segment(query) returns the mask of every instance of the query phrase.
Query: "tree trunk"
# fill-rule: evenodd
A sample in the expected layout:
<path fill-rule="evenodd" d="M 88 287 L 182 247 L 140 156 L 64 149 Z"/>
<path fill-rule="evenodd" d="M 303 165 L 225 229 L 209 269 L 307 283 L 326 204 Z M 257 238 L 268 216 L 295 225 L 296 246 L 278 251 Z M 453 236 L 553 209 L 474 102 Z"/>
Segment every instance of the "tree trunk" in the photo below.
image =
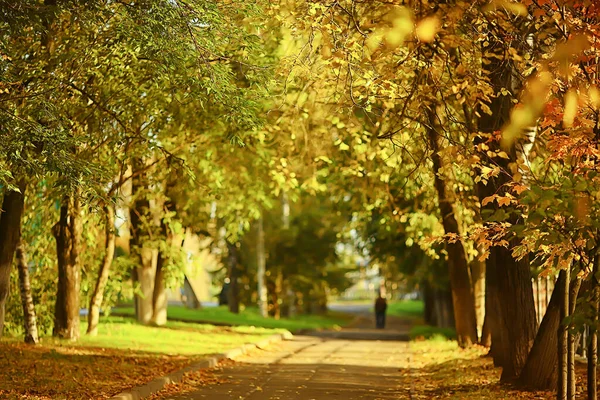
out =
<path fill-rule="evenodd" d="M 238 315 L 239 311 L 239 285 L 238 278 L 239 280 L 238 250 L 235 244 L 233 244 L 227 241 L 228 255 L 229 271 L 229 279 L 230 281 L 227 293 L 229 311 Z"/>
<path fill-rule="evenodd" d="M 79 196 L 81 190 L 76 190 L 72 196 L 65 196 L 62 202 L 59 222 L 53 226 L 53 233 L 55 237 L 57 248 L 58 278 L 53 335 L 64 339 L 77 340 L 80 334 L 79 329 L 80 318 L 79 314 L 80 268 L 80 241 L 82 233 L 81 210 Z"/>
<path fill-rule="evenodd" d="M 268 317 L 268 304 L 266 278 L 266 261 L 264 237 L 263 216 L 261 215 L 257 222 L 257 266 L 258 298 L 258 305 L 261 316 Z"/>
<path fill-rule="evenodd" d="M 424 302 L 424 322 L 429 325 L 435 326 L 436 322 L 434 309 L 434 305 L 435 301 L 433 288 L 430 283 L 425 279 L 422 284 L 423 289 L 422 290 Z"/>
<path fill-rule="evenodd" d="M 482 328 L 482 332 L 480 340 L 480 345 L 490 348 L 492 343 L 492 338 L 490 326 L 490 319 L 488 314 L 486 313 L 484 318 L 484 322 Z"/>
<path fill-rule="evenodd" d="M 25 338 L 26 343 L 38 344 L 39 339 L 36 314 L 31 290 L 28 264 L 24 247 L 22 241 L 17 246 L 16 252 L 18 263 L 19 281 L 21 298 L 24 318 Z"/>
<path fill-rule="evenodd" d="M 447 194 L 445 182 L 442 175 L 442 160 L 439 147 L 438 117 L 433 105 L 427 110 L 428 120 L 427 133 L 432 152 L 431 158 L 433 163 L 434 183 L 438 196 L 438 201 L 444 229 L 446 234 L 457 235 L 456 241 L 446 241 L 446 250 L 448 254 L 450 285 L 452 293 L 455 323 L 458 343 L 460 347 L 468 347 L 478 342 L 474 297 L 470 283 L 469 270 L 465 250 L 458 236 L 460 235 L 459 227 L 451 200 Z"/>
<path fill-rule="evenodd" d="M 5 304 L 9 293 L 10 285 L 10 275 L 15 252 L 19 242 L 20 234 L 21 219 L 24 208 L 24 195 L 26 186 L 24 181 L 19 181 L 17 185 L 20 191 L 5 190 L 4 196 L 0 213 L 0 337 L 2 337 L 5 319 Z"/>
<path fill-rule="evenodd" d="M 517 382 L 519 386 L 534 390 L 553 390 L 557 388 L 558 370 L 557 368 L 558 358 L 557 350 L 558 346 L 558 338 L 557 334 L 560 324 L 560 315 L 561 301 L 563 297 L 566 275 L 565 271 L 561 271 L 557 281 L 545 314 L 540 325 L 539 330 L 532 347 L 526 363 Z"/>
<path fill-rule="evenodd" d="M 150 234 L 152 222 L 150 212 L 150 203 L 147 197 L 146 191 L 148 184 L 146 180 L 146 174 L 141 172 L 144 166 L 141 160 L 135 160 L 133 170 L 134 177 L 132 179 L 132 191 L 134 198 L 133 206 L 130 211 L 131 233 L 130 244 L 131 254 L 138 259 L 138 264 L 133 271 L 132 277 L 138 290 L 134 298 L 135 306 L 135 313 L 137 321 L 143 324 L 150 324 L 153 314 L 153 297 L 156 269 L 157 255 L 153 249 L 145 245 L 145 243 Z"/>
<path fill-rule="evenodd" d="M 93 336 L 97 335 L 97 329 L 99 321 L 100 309 L 102 305 L 104 290 L 108 281 L 111 265 L 114 257 L 116 237 L 115 226 L 115 211 L 113 205 L 107 204 L 105 207 L 105 251 L 96 282 L 89 306 L 87 334 Z"/>
<path fill-rule="evenodd" d="M 470 273 L 473 290 L 475 309 L 478 337 L 481 338 L 483 334 L 483 327 L 485 316 L 485 262 L 479 261 L 476 257 L 470 264 L 471 274 Z"/>
<path fill-rule="evenodd" d="M 597 364 L 598 356 L 597 352 L 598 344 L 598 336 L 597 332 L 598 322 L 598 314 L 600 295 L 600 288 L 597 279 L 600 263 L 600 254 L 595 254 L 594 259 L 593 270 L 591 278 L 592 287 L 591 310 L 592 314 L 591 318 L 592 322 L 590 329 L 590 334 L 587 352 L 587 396 L 588 400 L 597 400 Z"/>
<path fill-rule="evenodd" d="M 152 324 L 158 326 L 164 326 L 167 322 L 167 308 L 168 302 L 164 279 L 164 267 L 167 262 L 167 256 L 161 252 L 158 256 L 154 285 L 153 289 L 152 304 L 153 313 L 152 318 Z"/>
<path fill-rule="evenodd" d="M 446 289 L 439 288 L 435 289 L 436 293 L 436 307 L 438 314 L 436 318 L 438 322 L 436 326 L 443 328 L 455 328 L 455 319 L 453 307 L 453 299 L 451 291 Z"/>
<path fill-rule="evenodd" d="M 500 300 L 497 286 L 496 267 L 495 263 L 490 262 L 488 258 L 486 265 L 486 299 L 485 303 L 486 307 L 486 314 L 488 322 L 488 328 L 490 332 L 491 340 L 490 350 L 489 354 L 493 357 L 494 367 L 501 367 L 505 364 L 506 355 L 503 351 L 503 338 L 502 331 L 500 328 L 501 320 L 500 312 L 501 312 L 499 304 Z"/>
<path fill-rule="evenodd" d="M 560 311 L 558 334 L 558 381 L 557 400 L 567 400 L 568 380 L 568 328 L 564 322 L 565 318 L 569 316 L 569 296 L 570 268 L 565 271 L 565 280 L 562 285 L 560 303 L 559 307 Z"/>
<path fill-rule="evenodd" d="M 535 339 L 537 324 L 529 263 L 528 259 L 517 261 L 512 256 L 511 249 L 520 243 L 519 238 L 512 238 L 508 247 L 498 246 L 492 247 L 487 262 L 487 272 L 491 285 L 491 289 L 498 294 L 496 321 L 492 324 L 492 354 L 496 363 L 503 367 L 501 382 L 511 381 L 517 378 L 526 362 L 529 351 Z M 509 121 L 509 114 L 513 104 L 511 95 L 504 95 L 506 89 L 512 90 L 512 62 L 506 57 L 504 44 L 489 35 L 489 44 L 484 50 L 486 57 L 482 67 L 486 71 L 495 94 L 489 104 L 491 115 L 481 111 L 481 116 L 478 122 L 480 132 L 488 133 L 490 138 L 479 138 L 475 144 L 481 146 L 481 160 L 490 160 L 490 152 L 500 148 L 493 135 Z M 489 176 L 485 185 L 482 180 L 477 186 L 478 196 L 482 203 L 485 198 L 494 194 L 501 195 L 507 190 L 506 184 L 511 181 L 509 164 L 517 159 L 515 146 L 505 151 L 509 156 L 508 160 L 501 157 L 491 157 L 490 164 L 492 168 L 500 167 L 501 171 L 497 177 Z M 494 212 L 496 207 L 493 202 L 485 207 Z"/>
<path fill-rule="evenodd" d="M 283 275 L 282 268 L 280 265 L 277 269 L 276 273 L 274 289 L 273 298 L 273 315 L 274 319 L 279 320 L 281 316 L 281 299 L 283 291 Z"/>
<path fill-rule="evenodd" d="M 568 361 L 568 377 L 567 398 L 570 400 L 575 400 L 576 388 L 575 361 L 576 344 L 580 338 L 575 334 L 573 334 L 570 329 L 568 332 L 568 353 L 567 357 Z M 570 284 L 569 297 L 569 315 L 571 315 L 575 312 L 577 297 L 582 280 L 577 276 Z"/>

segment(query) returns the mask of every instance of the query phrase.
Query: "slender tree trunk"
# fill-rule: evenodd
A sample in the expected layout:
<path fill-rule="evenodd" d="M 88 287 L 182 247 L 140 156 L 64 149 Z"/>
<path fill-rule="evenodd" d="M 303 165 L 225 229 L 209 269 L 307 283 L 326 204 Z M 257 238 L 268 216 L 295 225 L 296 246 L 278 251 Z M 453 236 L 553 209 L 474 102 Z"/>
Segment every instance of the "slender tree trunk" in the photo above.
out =
<path fill-rule="evenodd" d="M 110 272 L 110 268 L 114 257 L 116 237 L 115 226 L 115 211 L 113 205 L 107 204 L 104 209 L 105 213 L 105 250 L 92 296 L 91 296 L 88 315 L 88 321 L 87 334 L 93 336 L 97 335 L 97 329 L 99 321 L 100 311 L 103 300 L 104 290 L 108 281 Z"/>
<path fill-rule="evenodd" d="M 64 339 L 75 340 L 79 339 L 79 314 L 80 268 L 80 241 L 82 233 L 81 208 L 79 198 L 80 191 L 76 190 L 73 196 L 64 196 L 60 211 L 60 219 L 53 229 L 57 247 L 58 278 L 53 335 Z"/>
<path fill-rule="evenodd" d="M 227 293 L 229 311 L 238 315 L 239 311 L 239 285 L 238 278 L 239 280 L 238 250 L 235 244 L 233 244 L 227 241 L 228 255 L 229 271 L 229 277 L 230 281 Z"/>
<path fill-rule="evenodd" d="M 474 296 L 476 320 L 477 324 L 478 337 L 481 338 L 483 334 L 483 327 L 485 316 L 485 263 L 476 259 L 470 263 L 471 271 L 471 278 Z"/>
<path fill-rule="evenodd" d="M 564 294 L 566 275 L 566 271 L 561 271 L 552 294 L 548 305 L 526 363 L 522 371 L 517 384 L 522 387 L 534 390 L 556 390 L 558 378 L 558 355 L 557 351 L 558 345 L 558 333 L 560 325 L 560 318 L 561 302 Z"/>
<path fill-rule="evenodd" d="M 600 288 L 598 284 L 597 275 L 600 268 L 600 254 L 595 254 L 594 259 L 593 270 L 591 278 L 592 288 L 591 307 L 592 317 L 591 315 L 592 323 L 587 351 L 587 400 L 597 400 L 597 372 L 598 350 L 598 318 L 600 294 Z"/>
<path fill-rule="evenodd" d="M 24 195 L 26 186 L 24 181 L 19 181 L 17 185 L 20 191 L 15 191 L 9 190 L 5 191 L 1 209 L 0 210 L 0 337 L 2 337 L 5 319 L 5 304 L 9 293 L 10 285 L 10 274 L 16 249 L 19 242 L 21 221 L 24 208 Z"/>
<path fill-rule="evenodd" d="M 157 262 L 152 301 L 153 314 L 152 319 L 152 324 L 158 326 L 164 326 L 167 322 L 167 308 L 168 302 L 164 278 L 165 273 L 164 268 L 167 262 L 167 258 L 165 254 L 159 253 Z"/>
<path fill-rule="evenodd" d="M 261 215 L 257 222 L 257 270 L 258 292 L 258 303 L 260 314 L 264 317 L 268 317 L 268 301 L 267 296 L 266 273 L 266 261 L 265 250 L 264 235 L 263 218 L 261 213 Z"/>
<path fill-rule="evenodd" d="M 486 313 L 484 318 L 484 322 L 482 328 L 482 332 L 480 340 L 480 345 L 490 348 L 492 343 L 492 336 L 490 326 L 490 319 L 488 314 Z"/>
<path fill-rule="evenodd" d="M 558 381 L 557 400 L 567 400 L 568 380 L 568 328 L 564 322 L 565 318 L 569 316 L 569 294 L 570 268 L 565 271 L 565 280 L 563 283 L 561 291 L 560 312 L 560 321 L 558 331 Z"/>
<path fill-rule="evenodd" d="M 276 320 L 280 319 L 281 315 L 281 309 L 280 305 L 283 291 L 283 273 L 280 265 L 277 269 L 276 273 L 274 290 L 273 301 L 273 316 Z"/>
<path fill-rule="evenodd" d="M 468 347 L 478 342 L 474 299 L 470 283 L 469 270 L 465 250 L 461 241 L 459 239 L 445 244 L 448 255 L 449 273 L 452 295 L 457 339 L 460 347 Z M 442 176 L 443 165 L 439 147 L 438 117 L 433 105 L 427 110 L 428 120 L 427 134 L 432 151 L 431 159 L 433 163 L 434 183 L 438 196 L 438 201 L 444 229 L 446 234 L 460 235 L 459 227 L 451 200 L 447 194 L 445 182 Z"/>
<path fill-rule="evenodd" d="M 578 335 L 574 334 L 569 329 L 568 334 L 568 357 L 567 355 L 568 363 L 568 379 L 567 398 L 570 400 L 575 400 L 576 388 L 575 361 L 576 344 L 579 339 Z M 580 278 L 576 277 L 570 284 L 569 297 L 569 315 L 573 315 L 575 311 L 577 298 L 580 286 L 582 281 Z"/>
<path fill-rule="evenodd" d="M 24 246 L 21 240 L 17 247 L 16 252 L 18 263 L 19 281 L 21 298 L 24 316 L 25 338 L 25 342 L 27 343 L 38 344 L 39 339 L 36 314 L 31 289 L 28 265 Z"/>
<path fill-rule="evenodd" d="M 165 282 L 165 267 L 169 264 L 171 255 L 171 250 L 177 248 L 182 248 L 185 237 L 181 237 L 175 242 L 175 235 L 168 228 L 165 218 L 168 214 L 175 215 L 176 211 L 176 204 L 172 198 L 171 193 L 176 181 L 176 177 L 170 177 L 166 185 L 165 193 L 169 198 L 165 202 L 164 206 L 165 214 L 161 216 L 160 223 L 161 236 L 165 243 L 166 251 L 160 250 L 158 256 L 152 301 L 153 311 L 152 324 L 159 326 L 164 326 L 167 322 L 167 317 L 168 301 Z"/>

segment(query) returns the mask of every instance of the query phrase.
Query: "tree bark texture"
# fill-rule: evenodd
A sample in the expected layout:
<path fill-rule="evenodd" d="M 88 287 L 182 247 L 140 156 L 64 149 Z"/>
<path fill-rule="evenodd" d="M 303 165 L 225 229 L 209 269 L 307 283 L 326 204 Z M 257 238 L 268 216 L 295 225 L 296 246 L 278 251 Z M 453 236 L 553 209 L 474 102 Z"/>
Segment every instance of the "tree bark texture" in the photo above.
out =
<path fill-rule="evenodd" d="M 168 262 L 168 256 L 162 252 L 159 252 L 157 260 L 155 278 L 152 297 L 152 306 L 153 312 L 151 321 L 153 325 L 160 326 L 166 325 L 167 321 L 167 306 L 168 302 L 165 284 L 165 266 Z"/>
<path fill-rule="evenodd" d="M 473 291 L 478 337 L 482 339 L 483 331 L 483 327 L 485 316 L 485 261 L 481 261 L 476 258 L 470 263 L 471 276 L 471 280 Z"/>
<path fill-rule="evenodd" d="M 491 247 L 487 263 L 487 276 L 492 290 L 498 294 L 498 308 L 492 326 L 492 354 L 496 363 L 501 365 L 503 369 L 501 378 L 504 382 L 513 380 L 517 378 L 526 362 L 529 351 L 534 341 L 537 329 L 537 323 L 529 263 L 528 259 L 517 261 L 512 257 L 511 249 L 519 244 L 519 239 L 512 238 L 508 247 L 498 246 Z M 490 37 L 489 46 L 484 49 L 485 54 L 490 54 L 482 65 L 487 74 L 495 93 L 488 105 L 493 113 L 489 115 L 482 111 L 478 122 L 480 132 L 489 133 L 489 140 L 480 137 L 475 143 L 481 146 L 486 145 L 492 152 L 500 147 L 493 138 L 494 134 L 501 129 L 509 120 L 509 114 L 512 107 L 512 96 L 501 94 L 502 90 L 512 89 L 512 63 L 505 53 L 504 44 Z M 481 148 L 480 157 L 483 163 L 489 163 L 492 168 L 500 167 L 499 175 L 487 177 L 487 184 L 480 182 L 477 186 L 478 196 L 481 202 L 492 194 L 502 195 L 506 189 L 506 184 L 511 181 L 509 164 L 518 158 L 514 146 L 507 151 L 509 159 L 488 156 L 489 152 Z M 490 202 L 485 208 L 495 212 L 497 206 Z"/>
<path fill-rule="evenodd" d="M 87 334 L 94 336 L 97 334 L 97 329 L 99 321 L 100 311 L 103 300 L 104 291 L 108 281 L 112 262 L 114 257 L 116 237 L 115 224 L 115 211 L 113 205 L 106 205 L 104 210 L 105 212 L 105 250 L 92 296 L 89 305 Z"/>
<path fill-rule="evenodd" d="M 496 267 L 495 263 L 491 263 L 488 258 L 486 265 L 486 299 L 485 303 L 486 309 L 486 315 L 491 338 L 490 350 L 489 354 L 493 357 L 494 366 L 501 367 L 504 365 L 506 359 L 506 355 L 503 351 L 503 337 L 500 322 L 500 302 L 497 284 L 496 271 Z"/>
<path fill-rule="evenodd" d="M 37 344 L 39 339 L 36 314 L 31 289 L 28 265 L 25 249 L 21 240 L 18 245 L 16 251 L 20 290 L 24 319 L 25 337 L 24 339 L 26 343 Z"/>
<path fill-rule="evenodd" d="M 482 331 L 480 339 L 480 345 L 490 348 L 492 343 L 492 335 L 490 327 L 490 319 L 488 314 L 485 314 L 484 321 L 482 328 Z"/>
<path fill-rule="evenodd" d="M 6 190 L 4 194 L 2 205 L 0 212 L 0 337 L 2 337 L 5 319 L 5 304 L 9 293 L 10 285 L 10 275 L 15 252 L 20 239 L 20 232 L 21 220 L 24 208 L 24 195 L 26 186 L 24 181 L 19 181 L 18 186 L 20 191 Z"/>
<path fill-rule="evenodd" d="M 475 304 L 471 287 L 468 264 L 465 250 L 460 240 L 446 243 L 446 250 L 448 254 L 449 275 L 452 294 L 456 330 L 459 347 L 468 347 L 478 342 L 475 308 Z M 431 159 L 433 163 L 434 183 L 438 196 L 438 201 L 444 229 L 446 234 L 460 235 L 459 227 L 451 200 L 447 193 L 445 182 L 442 176 L 443 164 L 439 147 L 438 117 L 433 105 L 427 110 L 428 120 L 427 134 L 432 151 Z"/>
<path fill-rule="evenodd" d="M 575 355 L 577 344 L 580 339 L 579 335 L 575 334 L 569 329 L 568 334 L 568 377 L 567 398 L 570 400 L 575 400 L 576 389 L 575 360 Z M 575 311 L 577 298 L 582 281 L 579 277 L 577 277 L 570 283 L 569 296 L 569 315 L 573 315 Z"/>
<path fill-rule="evenodd" d="M 262 215 L 257 222 L 257 246 L 256 250 L 257 258 L 257 263 L 258 303 L 260 314 L 264 317 L 268 317 L 268 304 L 266 278 L 266 262 L 263 220 Z"/>
<path fill-rule="evenodd" d="M 557 386 L 558 374 L 558 356 L 557 352 L 558 344 L 558 338 L 557 334 L 560 324 L 560 317 L 561 301 L 564 295 L 566 275 L 565 271 L 561 271 L 559 275 L 548 306 L 541 323 L 537 334 L 526 363 L 522 371 L 518 381 L 519 386 L 533 390 L 555 390 Z"/>
<path fill-rule="evenodd" d="M 64 339 L 75 340 L 79 339 L 79 312 L 80 308 L 79 297 L 81 272 L 80 259 L 80 243 L 82 232 L 81 209 L 79 197 L 80 191 L 76 190 L 74 194 L 63 198 L 60 213 L 59 221 L 54 225 L 53 230 L 57 248 L 58 280 L 53 335 Z"/>
<path fill-rule="evenodd" d="M 131 253 L 137 260 L 137 265 L 134 269 L 132 276 L 135 284 L 138 290 L 134 298 L 135 306 L 135 313 L 137 321 L 143 324 L 149 324 L 153 316 L 153 297 L 156 269 L 156 264 L 158 256 L 154 250 L 146 245 L 146 240 L 150 236 L 153 222 L 150 213 L 150 203 L 146 193 L 148 185 L 146 175 L 143 171 L 144 166 L 142 160 L 135 160 L 133 170 L 134 177 L 132 179 L 133 206 L 130 211 L 131 233 L 130 244 Z"/>
<path fill-rule="evenodd" d="M 230 281 L 227 293 L 229 311 L 238 315 L 239 311 L 239 272 L 239 253 L 235 243 L 234 245 L 227 240 L 229 272 L 228 273 Z"/>

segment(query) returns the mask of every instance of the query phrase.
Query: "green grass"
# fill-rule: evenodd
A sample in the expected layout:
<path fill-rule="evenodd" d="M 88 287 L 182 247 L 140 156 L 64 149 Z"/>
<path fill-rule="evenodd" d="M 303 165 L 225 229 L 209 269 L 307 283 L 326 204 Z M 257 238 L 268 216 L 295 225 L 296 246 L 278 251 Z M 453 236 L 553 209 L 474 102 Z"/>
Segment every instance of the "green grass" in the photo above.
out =
<path fill-rule="evenodd" d="M 189 322 L 210 323 L 226 324 L 232 326 L 238 326 L 242 329 L 255 329 L 261 328 L 274 329 L 285 329 L 293 332 L 304 329 L 316 329 L 329 328 L 346 324 L 351 320 L 352 316 L 342 313 L 330 312 L 325 315 L 301 315 L 291 318 L 284 318 L 277 320 L 260 316 L 256 308 L 247 308 L 238 314 L 230 313 L 226 306 L 216 307 L 209 307 L 201 309 L 190 309 L 180 306 L 169 306 L 168 311 L 168 318 Z M 119 308 L 116 312 L 120 315 L 134 315 L 134 308 Z"/>
<path fill-rule="evenodd" d="M 241 328 L 226 329 L 210 325 L 176 322 L 170 322 L 164 327 L 153 327 L 140 325 L 130 318 L 112 316 L 101 319 L 97 336 L 91 337 L 84 334 L 88 324 L 82 321 L 81 328 L 82 332 L 80 341 L 73 343 L 60 342 L 46 337 L 44 342 L 57 343 L 68 346 L 79 347 L 94 347 L 112 349 L 124 349 L 148 353 L 157 353 L 173 355 L 196 355 L 220 353 L 250 342 L 254 342 L 280 331 L 271 329 L 258 328 L 252 329 L 247 327 Z"/>
<path fill-rule="evenodd" d="M 393 316 L 409 318 L 422 318 L 424 310 L 424 305 L 423 301 L 419 300 L 401 300 L 403 301 L 390 302 L 388 305 L 387 314 Z"/>
<path fill-rule="evenodd" d="M 443 328 L 435 327 L 427 325 L 418 325 L 412 327 L 409 334 L 411 340 L 420 339 L 431 339 L 435 341 L 444 340 L 448 339 L 452 340 L 456 339 L 456 333 L 454 329 L 450 328 Z"/>

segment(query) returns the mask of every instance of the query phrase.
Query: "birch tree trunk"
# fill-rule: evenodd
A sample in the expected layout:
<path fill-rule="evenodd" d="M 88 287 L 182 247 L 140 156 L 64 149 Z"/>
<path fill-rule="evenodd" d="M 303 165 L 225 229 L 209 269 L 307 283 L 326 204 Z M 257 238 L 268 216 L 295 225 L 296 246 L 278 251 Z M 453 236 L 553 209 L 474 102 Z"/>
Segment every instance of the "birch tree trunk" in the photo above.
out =
<path fill-rule="evenodd" d="M 268 303 L 266 279 L 266 262 L 264 238 L 263 216 L 261 215 L 257 222 L 257 265 L 258 297 L 258 304 L 261 316 L 268 317 Z"/>
<path fill-rule="evenodd" d="M 235 244 L 231 243 L 227 240 L 229 272 L 228 273 L 230 282 L 229 283 L 227 294 L 228 307 L 230 312 L 237 314 L 239 313 L 239 284 L 238 279 L 239 275 L 238 254 L 238 250 Z"/>
<path fill-rule="evenodd" d="M 20 241 L 17 247 L 16 251 L 20 290 L 24 319 L 25 337 L 24 339 L 26 343 L 38 344 L 39 340 L 37 325 L 37 320 L 31 289 L 28 265 L 26 254 L 22 241 Z"/>

